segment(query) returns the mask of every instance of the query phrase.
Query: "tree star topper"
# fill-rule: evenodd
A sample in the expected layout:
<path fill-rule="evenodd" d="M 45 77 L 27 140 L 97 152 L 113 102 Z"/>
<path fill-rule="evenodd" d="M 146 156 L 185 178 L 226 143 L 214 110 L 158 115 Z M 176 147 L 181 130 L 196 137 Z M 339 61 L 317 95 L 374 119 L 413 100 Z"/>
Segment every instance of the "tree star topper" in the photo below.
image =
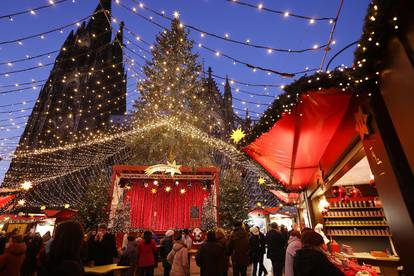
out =
<path fill-rule="evenodd" d="M 167 164 L 159 164 L 151 166 L 144 170 L 147 175 L 151 175 L 157 172 L 163 172 L 167 174 L 171 174 L 171 176 L 174 176 L 174 174 L 181 174 L 181 173 L 180 169 L 181 165 L 177 165 L 175 160 L 171 163 L 167 161 Z"/>
<path fill-rule="evenodd" d="M 246 135 L 242 129 L 240 128 L 237 129 L 232 131 L 232 133 L 230 137 L 233 141 L 233 142 L 237 144 L 238 143 L 243 139 Z"/>

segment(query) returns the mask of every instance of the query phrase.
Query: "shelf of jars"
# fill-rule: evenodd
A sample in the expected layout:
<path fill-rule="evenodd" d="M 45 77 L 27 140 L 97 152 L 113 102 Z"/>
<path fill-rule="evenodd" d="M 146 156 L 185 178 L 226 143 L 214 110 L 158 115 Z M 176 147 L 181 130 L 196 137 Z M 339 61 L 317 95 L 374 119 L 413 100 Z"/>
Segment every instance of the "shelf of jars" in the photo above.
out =
<path fill-rule="evenodd" d="M 330 208 L 324 217 L 325 218 L 352 218 L 356 217 L 361 218 L 382 217 L 384 217 L 384 214 L 382 210 L 367 210 L 359 211 L 355 210 L 343 211 L 331 211 L 331 209 Z"/>
<path fill-rule="evenodd" d="M 352 201 L 345 202 L 341 201 L 331 202 L 330 204 L 330 208 L 331 210 L 352 209 L 382 209 L 382 207 L 380 201 L 376 200 L 350 200 Z"/>
<path fill-rule="evenodd" d="M 388 227 L 388 226 L 385 220 L 351 220 L 343 221 L 334 220 L 330 221 L 326 221 L 325 223 L 325 227 L 330 227 L 328 228 L 337 227 Z"/>
<path fill-rule="evenodd" d="M 330 236 L 343 236 L 362 237 L 366 237 L 368 236 L 372 237 L 376 236 L 381 237 L 390 237 L 391 235 L 388 229 L 359 229 L 353 228 L 355 229 L 328 229 L 327 231 L 327 235 Z"/>

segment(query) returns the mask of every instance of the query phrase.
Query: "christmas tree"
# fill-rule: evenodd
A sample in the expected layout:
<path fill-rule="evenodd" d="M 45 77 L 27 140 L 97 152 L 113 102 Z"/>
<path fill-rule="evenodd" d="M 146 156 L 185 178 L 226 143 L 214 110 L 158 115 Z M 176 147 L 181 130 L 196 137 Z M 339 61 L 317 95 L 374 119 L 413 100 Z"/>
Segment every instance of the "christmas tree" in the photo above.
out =
<path fill-rule="evenodd" d="M 240 173 L 233 169 L 227 170 L 223 180 L 221 183 L 220 188 L 219 203 L 220 201 L 219 210 L 219 214 L 221 226 L 227 228 L 231 228 L 235 222 L 243 221 L 248 219 L 248 214 L 249 210 L 248 205 L 248 199 L 244 189 Z"/>
<path fill-rule="evenodd" d="M 214 206 L 213 201 L 213 196 L 210 192 L 210 195 L 206 198 L 205 199 L 203 203 L 202 214 L 201 228 L 205 231 L 211 230 L 215 228 L 217 226 L 215 216 L 216 206 Z"/>
<path fill-rule="evenodd" d="M 121 199 L 118 204 L 113 221 L 112 230 L 115 233 L 121 232 L 128 233 L 130 229 L 130 203 L 128 202 L 124 202 L 121 196 Z"/>
<path fill-rule="evenodd" d="M 78 211 L 77 215 L 77 219 L 82 223 L 85 229 L 92 229 L 97 227 L 101 223 L 107 223 L 109 216 L 108 204 L 110 201 L 109 193 L 108 190 L 110 182 L 108 178 L 104 177 L 98 177 L 94 183 L 90 183 L 87 187 L 84 197 L 82 201 L 77 207 Z"/>
<path fill-rule="evenodd" d="M 197 60 L 198 56 L 192 52 L 193 44 L 183 26 L 178 19 L 173 19 L 170 30 L 166 30 L 158 34 L 152 50 L 152 60 L 147 62 L 143 69 L 147 79 L 137 85 L 141 95 L 135 104 L 137 128 L 168 118 L 173 118 L 190 124 L 205 131 L 212 128 L 213 118 L 204 115 L 210 108 L 207 102 L 202 100 L 203 82 L 200 77 L 201 67 Z M 184 135 L 178 132 L 172 127 L 165 126 L 144 133 L 133 141 L 131 146 L 137 154 L 131 162 L 147 164 L 177 160 L 178 163 L 193 166 L 200 166 L 211 165 L 211 150 L 206 144 L 199 140 L 191 133 Z"/>

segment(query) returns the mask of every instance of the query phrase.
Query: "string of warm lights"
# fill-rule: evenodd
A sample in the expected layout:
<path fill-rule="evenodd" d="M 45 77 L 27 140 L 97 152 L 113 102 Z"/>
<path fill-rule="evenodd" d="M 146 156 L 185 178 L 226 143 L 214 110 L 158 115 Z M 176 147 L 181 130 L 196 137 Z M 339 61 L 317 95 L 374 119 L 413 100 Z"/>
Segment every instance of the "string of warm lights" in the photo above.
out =
<path fill-rule="evenodd" d="M 215 50 L 211 48 L 200 42 L 197 45 L 198 47 L 203 49 L 212 53 L 218 57 L 222 56 L 228 59 L 234 63 L 241 64 L 253 70 L 253 72 L 258 71 L 256 70 L 267 72 L 265 73 L 279 75 L 283 77 L 293 77 L 298 74 L 302 74 L 308 72 L 313 72 L 319 69 L 308 69 L 296 72 L 283 72 L 276 70 L 252 64 L 241 60 L 223 52 L 224 51 Z M 136 9 L 130 9 L 126 6 L 120 3 L 119 4 L 120 6 L 125 8 L 133 14 L 146 21 L 154 25 L 163 30 L 166 30 L 166 28 L 152 19 L 138 13 Z M 180 23 L 180 27 L 184 28 L 184 24 Z"/>
<path fill-rule="evenodd" d="M 23 45 L 23 41 L 35 38 L 45 39 L 45 35 L 52 33 L 58 32 L 63 33 L 63 30 L 73 26 L 76 25 L 76 26 L 80 26 L 79 22 L 84 21 L 88 19 L 93 17 L 93 16 L 100 11 L 86 17 L 82 18 L 71 23 L 66 24 L 52 29 L 42 32 L 31 35 L 9 40 L 4 41 L 0 41 L 0 45 L 4 45 L 8 44 L 17 43 L 20 45 Z"/>
<path fill-rule="evenodd" d="M 270 46 L 265 46 L 257 44 L 251 43 L 251 40 L 242 41 L 231 38 L 229 34 L 227 33 L 223 36 L 207 31 L 195 26 L 183 23 L 183 27 L 190 29 L 199 33 L 202 38 L 208 36 L 224 41 L 259 49 L 264 49 L 268 53 L 276 52 L 293 53 L 302 53 L 312 51 L 316 51 L 325 48 L 327 44 L 323 45 L 319 45 L 307 48 L 301 49 L 288 49 L 278 48 Z M 168 19 L 170 21 L 174 20 L 174 18 L 179 18 L 179 12 L 177 11 L 174 12 L 174 17 L 170 17 L 164 12 L 159 12 L 151 8 L 148 5 L 144 4 L 143 5 L 139 5 L 139 7 L 152 13 L 160 17 Z M 121 6 L 125 8 L 133 11 L 133 8 L 126 6 L 121 3 L 117 3 Z M 132 0 L 132 2 L 139 3 L 135 0 Z"/>
<path fill-rule="evenodd" d="M 10 20 L 11 21 L 13 21 L 13 17 L 26 14 L 35 15 L 37 11 L 48 8 L 53 7 L 59 4 L 69 1 L 70 0 L 49 0 L 49 4 L 40 6 L 35 8 L 29 9 L 24 10 L 7 14 L 3 15 L 0 15 L 0 19 L 4 19 L 6 18 Z"/>
<path fill-rule="evenodd" d="M 314 17 L 303 15 L 298 14 L 287 11 L 277 10 L 265 7 L 263 3 L 258 3 L 260 4 L 255 5 L 245 2 L 238 0 L 228 0 L 226 1 L 231 2 L 240 5 L 252 8 L 265 11 L 283 16 L 284 18 L 291 17 L 307 20 L 309 24 L 313 24 L 317 21 L 329 21 L 329 24 L 333 24 L 335 19 L 334 17 Z"/>
<path fill-rule="evenodd" d="M 54 54 L 59 52 L 61 50 L 53 50 L 55 51 L 50 51 L 48 52 L 35 55 L 32 56 L 28 55 L 27 54 L 25 58 L 23 58 L 7 61 L 2 61 L 1 60 L 0 65 L 4 65 L 11 66 L 14 64 L 18 63 L 35 59 L 40 58 L 46 56 L 49 58 L 51 57 L 50 55 Z"/>

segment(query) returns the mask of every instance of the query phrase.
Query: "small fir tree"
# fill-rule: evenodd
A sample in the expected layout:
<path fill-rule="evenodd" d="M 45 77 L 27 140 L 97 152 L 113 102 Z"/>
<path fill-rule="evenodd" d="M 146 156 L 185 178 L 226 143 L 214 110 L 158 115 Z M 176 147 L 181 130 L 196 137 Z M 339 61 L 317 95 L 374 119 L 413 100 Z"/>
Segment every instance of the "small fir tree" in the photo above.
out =
<path fill-rule="evenodd" d="M 121 199 L 117 207 L 113 221 L 112 230 L 115 234 L 116 233 L 120 232 L 127 233 L 130 231 L 130 204 L 129 202 L 125 202 Z"/>
<path fill-rule="evenodd" d="M 217 225 L 215 216 L 216 206 L 214 206 L 213 196 L 210 192 L 210 195 L 204 199 L 202 211 L 202 215 L 201 228 L 205 231 L 211 230 L 215 228 Z"/>
<path fill-rule="evenodd" d="M 221 225 L 226 228 L 229 228 L 233 226 L 235 222 L 242 221 L 248 219 L 248 214 L 249 210 L 248 205 L 248 200 L 247 196 L 244 191 L 243 186 L 242 180 L 240 174 L 236 170 L 229 169 L 222 182 L 220 186 L 219 216 Z"/>
<path fill-rule="evenodd" d="M 84 197 L 82 201 L 77 207 L 78 211 L 77 215 L 77 219 L 81 222 L 86 229 L 91 229 L 96 228 L 99 223 L 107 223 L 109 218 L 109 211 L 108 207 L 109 205 L 110 199 L 108 191 L 109 187 L 109 180 L 105 177 L 100 177 L 94 182 L 89 184 L 85 193 Z"/>

